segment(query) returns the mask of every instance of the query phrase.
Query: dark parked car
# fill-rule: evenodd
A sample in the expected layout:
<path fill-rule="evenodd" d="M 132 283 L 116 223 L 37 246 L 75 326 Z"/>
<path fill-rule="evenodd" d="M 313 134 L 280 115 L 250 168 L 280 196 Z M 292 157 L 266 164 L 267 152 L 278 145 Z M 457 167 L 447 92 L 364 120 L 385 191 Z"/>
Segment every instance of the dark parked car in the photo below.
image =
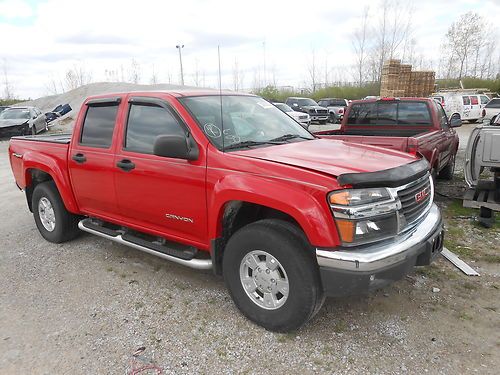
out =
<path fill-rule="evenodd" d="M 48 123 L 49 123 L 62 116 L 68 113 L 72 110 L 71 106 L 68 104 L 62 104 L 64 105 L 59 105 L 50 112 L 45 113 L 46 118 Z"/>
<path fill-rule="evenodd" d="M 314 100 L 309 98 L 295 97 L 291 97 L 286 100 L 286 104 L 292 108 L 295 111 L 307 113 L 311 116 L 311 122 L 318 122 L 325 125 L 329 117 L 327 108 L 319 106 Z"/>
<path fill-rule="evenodd" d="M 0 137 L 19 135 L 34 135 L 43 130 L 48 130 L 48 127 L 45 116 L 37 107 L 13 107 L 7 109 L 0 113 Z"/>

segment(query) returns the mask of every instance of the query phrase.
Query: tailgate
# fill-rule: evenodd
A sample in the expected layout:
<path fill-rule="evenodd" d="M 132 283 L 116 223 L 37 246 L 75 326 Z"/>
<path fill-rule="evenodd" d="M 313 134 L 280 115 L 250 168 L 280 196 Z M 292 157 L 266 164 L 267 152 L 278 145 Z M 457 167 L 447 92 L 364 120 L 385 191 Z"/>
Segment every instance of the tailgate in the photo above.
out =
<path fill-rule="evenodd" d="M 399 137 L 377 136 L 369 136 L 347 135 L 324 135 L 316 133 L 316 135 L 322 138 L 329 139 L 341 140 L 353 143 L 364 144 L 376 146 L 390 149 L 400 151 L 407 152 L 408 148 L 408 137 Z"/>

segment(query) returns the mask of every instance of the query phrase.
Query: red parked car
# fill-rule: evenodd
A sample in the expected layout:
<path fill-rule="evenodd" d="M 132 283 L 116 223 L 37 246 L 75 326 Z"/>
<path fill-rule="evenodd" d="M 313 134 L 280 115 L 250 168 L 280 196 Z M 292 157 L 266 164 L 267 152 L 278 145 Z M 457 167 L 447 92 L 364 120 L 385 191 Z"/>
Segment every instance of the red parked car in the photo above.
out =
<path fill-rule="evenodd" d="M 401 152 L 346 142 L 317 138 L 270 103 L 256 96 L 194 91 L 190 92 L 138 92 L 99 96 L 87 99 L 80 110 L 72 135 L 13 137 L 9 148 L 10 160 L 17 185 L 24 191 L 38 228 L 43 238 L 56 243 L 71 240 L 82 230 L 196 269 L 211 269 L 222 276 L 236 305 L 251 320 L 270 330 L 289 331 L 302 326 L 320 309 L 326 295 L 340 296 L 369 291 L 401 278 L 415 266 L 429 264 L 442 248 L 442 222 L 440 213 L 433 201 L 433 186 L 426 160 Z"/>
<path fill-rule="evenodd" d="M 462 122 L 459 114 L 455 113 L 448 117 L 440 104 L 433 99 L 423 98 L 383 98 L 354 101 L 349 105 L 339 130 L 322 131 L 315 134 L 323 138 L 336 139 L 352 142 L 383 147 L 421 155 L 429 161 L 434 176 L 449 179 L 453 178 L 456 154 L 458 150 L 459 140 L 454 128 L 461 126 Z"/>

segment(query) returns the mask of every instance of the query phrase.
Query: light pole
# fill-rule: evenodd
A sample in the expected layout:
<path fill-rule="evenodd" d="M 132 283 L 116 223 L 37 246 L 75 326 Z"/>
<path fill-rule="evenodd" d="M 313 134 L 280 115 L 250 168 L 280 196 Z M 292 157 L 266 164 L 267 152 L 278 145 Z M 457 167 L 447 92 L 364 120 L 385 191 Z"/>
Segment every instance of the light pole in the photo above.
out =
<path fill-rule="evenodd" d="M 181 77 L 181 84 L 184 85 L 183 69 L 182 60 L 182 53 L 181 51 L 184 47 L 183 43 L 182 45 L 176 45 L 177 50 L 178 48 L 179 54 L 180 67 Z"/>

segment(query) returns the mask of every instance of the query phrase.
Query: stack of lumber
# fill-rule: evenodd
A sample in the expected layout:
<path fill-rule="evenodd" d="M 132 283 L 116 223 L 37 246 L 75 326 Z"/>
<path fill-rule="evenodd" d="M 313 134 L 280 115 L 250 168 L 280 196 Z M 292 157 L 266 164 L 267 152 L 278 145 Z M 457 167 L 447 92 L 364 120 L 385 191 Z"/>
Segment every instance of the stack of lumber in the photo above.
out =
<path fill-rule="evenodd" d="M 380 97 L 426 97 L 430 96 L 434 89 L 435 81 L 435 72 L 429 71 L 412 71 L 412 66 L 408 64 L 401 64 L 400 60 L 392 59 L 385 62 L 382 69 L 381 86 Z"/>

